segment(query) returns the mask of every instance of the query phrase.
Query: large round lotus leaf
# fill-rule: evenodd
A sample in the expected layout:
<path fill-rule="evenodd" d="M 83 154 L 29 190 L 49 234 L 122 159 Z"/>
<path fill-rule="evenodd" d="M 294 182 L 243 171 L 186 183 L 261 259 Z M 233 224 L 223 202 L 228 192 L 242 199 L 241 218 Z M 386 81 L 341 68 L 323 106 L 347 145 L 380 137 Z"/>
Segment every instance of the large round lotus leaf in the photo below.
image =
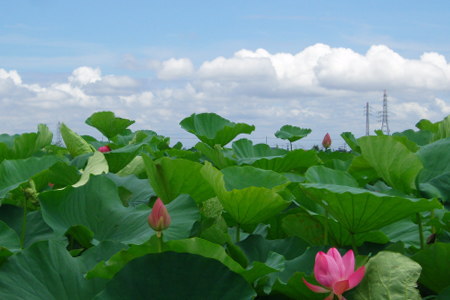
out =
<path fill-rule="evenodd" d="M 93 113 L 88 119 L 86 119 L 85 123 L 99 130 L 103 135 L 109 139 L 123 132 L 128 126 L 132 125 L 136 121 L 115 117 L 115 113 L 108 111 L 104 111 L 100 112 Z"/>
<path fill-rule="evenodd" d="M 288 125 L 283 125 L 274 135 L 278 138 L 288 140 L 292 142 L 296 141 L 302 138 L 307 136 L 313 130 L 306 128 L 301 128 L 296 126 Z"/>
<path fill-rule="evenodd" d="M 419 276 L 421 272 L 421 266 L 409 258 L 401 254 L 387 251 L 382 251 L 370 259 L 366 265 L 366 271 L 363 279 L 357 287 L 349 293 L 348 299 L 362 300 L 371 299 L 385 299 L 389 300 L 400 299 L 417 300 L 421 299 L 419 292 L 416 287 Z"/>
<path fill-rule="evenodd" d="M 350 232 L 354 234 L 366 232 L 377 229 L 409 216 L 415 213 L 443 207 L 436 199 L 413 199 L 394 196 L 373 192 L 363 189 L 349 187 L 345 186 L 328 184 L 301 184 L 301 187 L 308 196 L 326 208 L 328 212 Z"/>
<path fill-rule="evenodd" d="M 450 244 L 446 243 L 436 243 L 431 245 L 427 248 L 416 253 L 416 254 L 411 257 L 422 266 L 422 270 L 419 281 L 427 287 L 432 290 L 439 293 L 443 291 L 445 288 L 450 286 L 450 270 L 449 266 L 450 258 Z"/>
<path fill-rule="evenodd" d="M 231 270 L 240 274 L 246 270 L 229 256 L 225 250 L 221 245 L 199 238 L 193 238 L 167 241 L 162 244 L 162 251 L 165 252 L 190 253 L 217 260 L 226 266 Z M 122 250 L 114 255 L 107 261 L 99 262 L 86 276 L 90 278 L 98 277 L 108 279 L 112 278 L 130 261 L 148 254 L 160 253 L 159 244 L 155 235 L 150 240 L 140 245 L 132 245 L 127 249 Z M 166 240 L 163 232 L 163 239 Z"/>
<path fill-rule="evenodd" d="M 164 252 L 166 253 L 151 254 L 138 258 L 130 262 L 108 283 L 106 288 L 95 299 L 162 299 L 167 300 L 190 299 L 194 300 L 201 299 L 252 299 L 256 294 L 249 284 L 239 275 L 231 271 L 225 266 L 216 260 L 186 253 Z"/>
<path fill-rule="evenodd" d="M 92 299 L 104 286 L 104 280 L 100 279 L 87 280 L 82 276 L 91 266 L 86 264 L 82 259 L 72 257 L 66 249 L 66 245 L 58 241 L 49 240 L 36 243 L 26 249 L 22 252 L 11 257 L 4 263 L 0 269 L 0 299 L 17 300 L 27 299 L 28 300 L 46 300 L 50 299 L 71 300 L 81 300 Z M 101 253 L 97 256 L 101 259 L 105 259 Z"/>
<path fill-rule="evenodd" d="M 43 216 L 45 221 L 55 232 L 64 233 L 73 226 L 82 225 L 94 233 L 94 239 L 101 241 L 116 241 L 126 243 L 142 243 L 150 238 L 154 232 L 147 223 L 147 218 L 150 212 L 149 208 L 144 206 L 136 207 L 124 207 L 119 197 L 116 185 L 104 175 L 99 176 L 92 176 L 86 184 L 78 188 L 68 187 L 62 190 L 51 191 L 40 194 Z M 176 239 L 188 237 L 192 227 L 199 217 L 199 212 L 195 202 L 186 195 L 182 195 L 166 206 L 172 218 L 171 226 L 165 232 L 165 238 L 170 239 Z"/>
<path fill-rule="evenodd" d="M 278 192 L 282 192 L 289 182 L 285 177 L 273 171 L 263 170 L 251 167 L 231 167 L 223 169 L 223 173 L 213 167 L 210 163 L 206 162 L 201 172 L 205 179 L 214 190 L 218 198 L 226 211 L 240 224 L 255 224 L 263 221 L 277 214 L 289 205 L 290 202 L 285 200 Z"/>
<path fill-rule="evenodd" d="M 239 164 L 251 165 L 258 168 L 280 172 L 285 172 L 299 169 L 302 170 L 318 163 L 319 160 L 315 151 L 306 151 L 302 149 L 298 149 L 293 151 L 288 151 L 283 149 L 271 148 L 265 144 L 261 144 L 253 145 L 251 141 L 247 139 L 241 139 L 235 142 L 234 141 L 232 147 L 235 154 L 238 159 Z"/>
<path fill-rule="evenodd" d="M 423 167 L 422 163 L 417 155 L 409 150 L 405 145 L 394 137 L 390 136 L 368 136 L 357 139 L 361 150 L 362 156 L 386 183 L 398 190 L 404 193 L 408 194 L 417 189 L 416 188 L 415 181 L 418 174 Z"/>
<path fill-rule="evenodd" d="M 226 145 L 238 135 L 243 133 L 248 134 L 255 130 L 255 126 L 242 123 L 235 123 L 223 118 L 215 113 L 202 113 L 198 114 L 192 114 L 191 116 L 184 119 L 180 122 L 181 127 L 187 131 L 195 135 L 203 142 L 211 146 L 218 144 L 222 146 Z"/>
<path fill-rule="evenodd" d="M 447 201 L 450 201 L 450 138 L 446 138 L 427 145 L 422 147 L 417 153 L 425 168 L 420 173 L 418 178 L 419 184 L 419 188 L 423 191 L 429 192 L 430 191 L 433 196 L 433 191 L 435 188 L 438 192 L 438 196 Z"/>

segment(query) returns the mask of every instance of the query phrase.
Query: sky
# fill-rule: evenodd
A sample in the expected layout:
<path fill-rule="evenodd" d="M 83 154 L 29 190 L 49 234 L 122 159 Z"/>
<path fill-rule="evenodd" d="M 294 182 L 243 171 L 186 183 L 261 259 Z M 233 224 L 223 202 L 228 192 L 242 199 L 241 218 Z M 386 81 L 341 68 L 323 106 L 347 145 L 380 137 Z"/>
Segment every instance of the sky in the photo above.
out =
<path fill-rule="evenodd" d="M 412 129 L 421 118 L 437 122 L 450 114 L 450 1 L 320 1 L 283 0 L 273 1 L 149 1 L 81 0 L 77 1 L 35 0 L 0 1 L 0 129 L 0 133 L 11 134 L 36 131 L 38 123 L 45 123 L 55 134 L 58 122 L 62 122 L 80 134 L 89 134 L 101 140 L 101 134 L 84 122 L 90 115 L 99 111 L 112 111 L 119 117 L 135 120 L 131 130 L 149 129 L 170 138 L 173 144 L 179 141 L 189 148 L 198 140 L 182 129 L 178 122 L 194 113 L 214 112 L 231 121 L 256 125 L 256 130 L 250 135 L 239 135 L 260 143 L 285 147 L 287 142 L 275 138 L 274 133 L 286 124 L 313 129 L 309 136 L 294 143 L 294 147 L 305 148 L 320 144 L 327 131 L 333 140 L 333 149 L 345 146 L 340 134 L 350 130 L 357 138 L 366 134 L 365 105 L 369 103 L 370 133 L 381 128 L 383 90 L 387 91 L 390 132 Z"/>

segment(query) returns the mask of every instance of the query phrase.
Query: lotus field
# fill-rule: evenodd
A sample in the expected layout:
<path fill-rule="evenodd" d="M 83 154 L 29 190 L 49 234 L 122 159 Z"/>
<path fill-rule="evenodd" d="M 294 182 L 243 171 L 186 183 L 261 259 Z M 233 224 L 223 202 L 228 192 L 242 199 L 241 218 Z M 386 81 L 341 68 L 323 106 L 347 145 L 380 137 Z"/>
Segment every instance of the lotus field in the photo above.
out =
<path fill-rule="evenodd" d="M 90 136 L 83 136 L 70 129 L 70 124 L 61 124 L 60 133 L 64 143 L 52 143 L 53 135 L 46 125 L 39 124 L 36 132 L 12 135 L 0 134 L 0 300 L 66 299 L 233 299 L 450 299 L 450 116 L 439 122 L 419 121 L 415 128 L 388 136 L 377 130 L 376 135 L 356 138 L 349 131 L 341 135 L 351 149 L 347 152 L 332 150 L 334 136 L 324 135 L 323 145 L 310 150 L 286 150 L 253 143 L 250 139 L 255 127 L 244 123 L 235 123 L 212 113 L 193 114 L 180 122 L 182 128 L 196 136 L 198 143 L 190 150 L 150 130 L 129 130 L 134 121 L 117 117 L 111 112 L 96 112 L 86 120 L 86 125 L 95 128 L 105 137 L 100 141 Z M 311 130 L 286 124 L 275 133 L 276 137 L 293 143 L 309 134 Z"/>

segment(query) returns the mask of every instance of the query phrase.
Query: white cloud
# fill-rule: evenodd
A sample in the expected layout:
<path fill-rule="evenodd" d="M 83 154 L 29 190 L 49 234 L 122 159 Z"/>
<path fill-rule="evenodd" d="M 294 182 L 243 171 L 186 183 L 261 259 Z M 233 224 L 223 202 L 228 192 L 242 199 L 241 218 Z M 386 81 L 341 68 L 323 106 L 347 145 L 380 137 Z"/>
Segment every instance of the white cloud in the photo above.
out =
<path fill-rule="evenodd" d="M 271 53 L 263 49 L 238 51 L 230 57 L 219 57 L 200 63 L 196 68 L 189 58 L 174 58 L 163 61 L 147 60 L 157 75 L 147 79 L 111 74 L 102 75 L 101 69 L 87 66 L 76 68 L 67 79 L 45 85 L 32 82 L 25 82 L 17 71 L 0 69 L 0 117 L 4 122 L 3 129 L 10 133 L 34 130 L 38 122 L 54 124 L 59 121 L 64 121 L 75 130 L 84 134 L 86 127 L 84 120 L 95 111 L 110 110 L 122 117 L 137 120 L 135 126 L 156 131 L 174 138 L 191 137 L 177 125 L 182 119 L 195 112 L 215 112 L 235 122 L 244 122 L 256 125 L 255 138 L 268 137 L 275 140 L 273 133 L 286 123 L 314 130 L 305 142 L 319 144 L 326 132 L 337 138 L 342 131 L 353 131 L 357 136 L 364 134 L 365 124 L 363 108 L 367 101 L 376 106 L 381 106 L 382 89 L 388 88 L 391 132 L 412 128 L 421 117 L 438 121 L 450 112 L 450 66 L 443 55 L 433 52 L 425 53 L 417 59 L 405 58 L 386 46 L 379 45 L 370 47 L 366 53 L 359 53 L 347 48 L 334 48 L 324 44 L 315 44 L 297 53 Z M 377 126 L 371 123 L 372 129 Z"/>
<path fill-rule="evenodd" d="M 442 99 L 438 98 L 436 98 L 435 101 L 435 103 L 444 114 L 450 114 L 450 104 L 446 104 L 448 103 Z"/>
<path fill-rule="evenodd" d="M 71 76 L 69 78 L 69 82 L 73 84 L 82 85 L 90 84 L 95 82 L 101 80 L 101 72 L 99 68 L 93 68 L 85 66 L 77 68 L 73 71 Z"/>
<path fill-rule="evenodd" d="M 189 77 L 194 71 L 194 67 L 192 63 L 189 59 L 185 58 L 178 59 L 172 58 L 162 62 L 159 68 L 157 75 L 159 79 L 166 80 L 172 80 L 176 79 Z"/>

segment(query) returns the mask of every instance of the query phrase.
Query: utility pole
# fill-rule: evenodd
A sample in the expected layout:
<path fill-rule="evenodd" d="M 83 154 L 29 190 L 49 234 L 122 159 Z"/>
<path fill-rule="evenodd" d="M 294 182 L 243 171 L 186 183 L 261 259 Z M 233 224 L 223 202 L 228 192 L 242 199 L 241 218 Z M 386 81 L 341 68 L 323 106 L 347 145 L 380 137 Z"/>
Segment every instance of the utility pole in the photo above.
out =
<path fill-rule="evenodd" d="M 386 90 L 384 90 L 383 101 L 382 121 L 381 130 L 384 134 L 389 135 L 390 133 L 388 122 L 388 112 L 387 99 L 387 95 Z"/>
<path fill-rule="evenodd" d="M 369 102 L 366 102 L 365 112 L 366 122 L 366 136 L 368 136 L 370 131 L 369 124 Z"/>

